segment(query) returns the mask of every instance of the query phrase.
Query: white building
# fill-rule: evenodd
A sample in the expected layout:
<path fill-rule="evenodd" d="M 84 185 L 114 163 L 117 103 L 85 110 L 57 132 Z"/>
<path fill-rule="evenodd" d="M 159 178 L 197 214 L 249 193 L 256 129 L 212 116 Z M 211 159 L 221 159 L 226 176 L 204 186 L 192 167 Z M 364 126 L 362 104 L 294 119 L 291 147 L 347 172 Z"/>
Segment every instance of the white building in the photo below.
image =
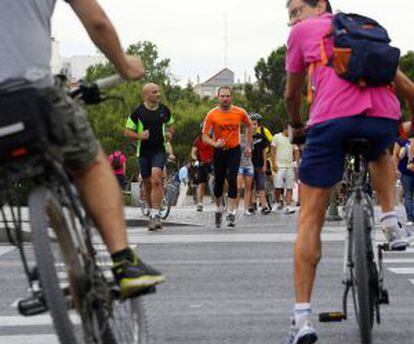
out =
<path fill-rule="evenodd" d="M 63 59 L 63 67 L 66 75 L 73 79 L 78 80 L 83 78 L 86 74 L 87 68 L 92 65 L 100 63 L 106 63 L 107 59 L 101 55 L 75 55 L 68 58 Z"/>
<path fill-rule="evenodd" d="M 227 68 L 225 68 L 210 78 L 206 81 L 202 83 L 197 84 L 194 88 L 195 93 L 196 93 L 201 97 L 207 97 L 212 98 L 216 96 L 219 88 L 223 86 L 233 86 L 235 82 L 235 76 L 234 72 Z"/>
<path fill-rule="evenodd" d="M 106 63 L 107 59 L 102 55 L 75 55 L 68 58 L 61 58 L 60 53 L 60 45 L 58 41 L 53 38 L 51 43 L 52 49 L 51 59 L 50 63 L 52 72 L 54 74 L 65 73 L 70 79 L 74 80 L 78 80 L 83 78 L 86 74 L 87 68 L 92 65 L 100 63 Z"/>

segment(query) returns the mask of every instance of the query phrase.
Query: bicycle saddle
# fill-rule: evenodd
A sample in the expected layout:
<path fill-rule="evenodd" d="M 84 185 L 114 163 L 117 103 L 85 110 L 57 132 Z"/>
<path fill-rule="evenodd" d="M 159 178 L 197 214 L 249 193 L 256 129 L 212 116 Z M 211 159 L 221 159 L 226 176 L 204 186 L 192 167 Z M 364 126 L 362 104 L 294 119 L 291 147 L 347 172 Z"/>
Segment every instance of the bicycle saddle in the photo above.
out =
<path fill-rule="evenodd" d="M 371 142 L 368 140 L 364 138 L 353 138 L 355 139 L 351 139 L 346 142 L 346 151 L 348 154 L 355 155 L 364 155 L 368 154 L 371 150 Z"/>

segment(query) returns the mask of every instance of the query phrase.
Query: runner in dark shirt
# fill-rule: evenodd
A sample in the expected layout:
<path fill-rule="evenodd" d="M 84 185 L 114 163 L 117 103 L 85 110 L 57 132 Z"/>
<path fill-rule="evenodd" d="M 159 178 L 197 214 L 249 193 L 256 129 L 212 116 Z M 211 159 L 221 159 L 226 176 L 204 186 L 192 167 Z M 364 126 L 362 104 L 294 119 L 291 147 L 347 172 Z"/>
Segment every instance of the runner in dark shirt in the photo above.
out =
<path fill-rule="evenodd" d="M 172 138 L 173 131 L 171 126 L 174 122 L 171 112 L 167 107 L 160 103 L 160 89 L 158 85 L 150 83 L 143 86 L 143 95 L 144 101 L 129 117 L 126 125 L 125 136 L 129 137 L 137 141 L 137 155 L 139 158 L 139 166 L 141 175 L 144 183 L 145 197 L 150 210 L 150 217 L 149 230 L 156 230 L 162 228 L 159 213 L 162 197 L 163 199 L 162 175 L 167 159 L 167 144 Z"/>

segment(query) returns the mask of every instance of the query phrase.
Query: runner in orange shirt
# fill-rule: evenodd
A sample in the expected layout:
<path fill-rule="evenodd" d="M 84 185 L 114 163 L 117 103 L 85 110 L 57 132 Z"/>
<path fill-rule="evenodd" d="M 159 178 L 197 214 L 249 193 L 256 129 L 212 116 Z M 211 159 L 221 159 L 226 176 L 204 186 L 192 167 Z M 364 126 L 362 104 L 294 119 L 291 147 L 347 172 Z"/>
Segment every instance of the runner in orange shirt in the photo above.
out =
<path fill-rule="evenodd" d="M 240 127 L 243 123 L 247 128 L 247 147 L 252 147 L 252 129 L 250 121 L 245 110 L 239 107 L 232 105 L 232 89 L 229 87 L 221 87 L 218 91 L 218 99 L 219 105 L 208 113 L 202 130 L 203 136 L 203 141 L 214 147 L 214 156 L 213 161 L 215 182 L 214 187 L 214 194 L 216 199 L 217 207 L 215 214 L 215 223 L 217 228 L 221 227 L 223 211 L 222 200 L 225 178 L 229 186 L 228 195 L 229 200 L 228 205 L 227 222 L 228 226 L 234 227 L 237 205 L 237 176 L 239 168 L 241 155 L 240 146 Z M 251 156 L 251 148 L 246 148 L 246 153 Z"/>

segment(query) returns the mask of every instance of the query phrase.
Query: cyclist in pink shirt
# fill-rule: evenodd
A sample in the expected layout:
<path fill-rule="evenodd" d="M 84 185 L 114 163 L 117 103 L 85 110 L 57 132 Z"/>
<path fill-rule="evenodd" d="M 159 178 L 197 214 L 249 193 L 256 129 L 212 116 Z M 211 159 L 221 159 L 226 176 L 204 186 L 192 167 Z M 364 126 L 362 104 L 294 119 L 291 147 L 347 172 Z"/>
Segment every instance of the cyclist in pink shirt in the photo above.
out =
<path fill-rule="evenodd" d="M 306 143 L 299 172 L 301 183 L 301 209 L 298 226 L 298 232 L 295 248 L 295 280 L 296 302 L 294 309 L 294 322 L 286 344 L 311 344 L 317 342 L 317 335 L 309 320 L 311 311 L 310 300 L 317 266 L 321 256 L 321 241 L 320 236 L 324 221 L 327 201 L 332 187 L 341 180 L 344 168 L 345 144 L 350 139 L 358 137 L 366 138 L 374 144 L 369 157 L 371 177 L 382 209 L 381 225 L 392 250 L 408 246 L 405 232 L 399 225 L 398 220 L 393 208 L 393 189 L 394 173 L 391 156 L 387 150 L 395 141 L 398 131 L 398 125 L 401 114 L 399 101 L 391 87 L 362 87 L 339 77 L 331 66 L 321 63 L 323 59 L 321 45 L 322 38 L 328 60 L 332 57 L 333 37 L 326 37 L 331 27 L 333 16 L 329 0 L 288 0 L 289 17 L 292 28 L 288 42 L 286 59 L 287 81 L 285 96 L 287 110 L 291 119 L 292 137 L 303 135 L 304 131 L 300 115 L 302 92 L 310 65 L 314 68 L 311 78 L 314 96 L 306 132 Z M 394 82 L 394 90 L 405 97 L 414 109 L 414 84 L 398 69 Z"/>

